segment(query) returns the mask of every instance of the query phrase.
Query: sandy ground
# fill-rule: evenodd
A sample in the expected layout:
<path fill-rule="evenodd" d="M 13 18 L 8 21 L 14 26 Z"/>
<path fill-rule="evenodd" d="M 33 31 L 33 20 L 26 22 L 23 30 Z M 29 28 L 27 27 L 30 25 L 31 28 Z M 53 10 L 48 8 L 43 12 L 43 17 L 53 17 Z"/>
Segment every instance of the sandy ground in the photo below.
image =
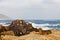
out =
<path fill-rule="evenodd" d="M 18 36 L 20 37 L 16 36 L 11 36 L 9 35 L 1 36 L 1 40 L 60 40 L 60 30 L 52 30 L 52 34 L 46 35 L 34 34 L 36 33 L 31 32 L 31 34 L 26 35 L 22 36 Z"/>

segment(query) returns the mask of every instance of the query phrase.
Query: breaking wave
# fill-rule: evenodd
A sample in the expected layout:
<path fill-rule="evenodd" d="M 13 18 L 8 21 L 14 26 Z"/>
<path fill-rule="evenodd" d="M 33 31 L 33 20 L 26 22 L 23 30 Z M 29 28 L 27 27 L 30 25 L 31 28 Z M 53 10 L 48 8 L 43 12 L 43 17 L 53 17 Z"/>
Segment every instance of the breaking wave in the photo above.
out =
<path fill-rule="evenodd" d="M 60 23 L 59 22 L 55 23 L 55 22 L 52 23 L 48 22 L 38 23 L 34 21 L 35 22 L 31 21 L 27 21 L 32 24 L 33 27 L 38 29 L 41 28 L 44 30 L 52 29 L 56 29 L 60 30 Z M 11 24 L 8 24 L 14 20 L 0 20 L 0 25 L 7 26 Z M 40 20 L 39 22 L 41 22 Z"/>
<path fill-rule="evenodd" d="M 4 23 L 0 23 L 0 25 L 5 26 L 9 26 L 11 24 Z"/>
<path fill-rule="evenodd" d="M 60 28 L 60 24 L 52 24 L 46 23 L 42 24 L 38 24 L 30 22 L 28 23 L 31 23 L 33 27 L 38 29 L 41 28 L 44 30 L 55 29 L 60 29 L 59 26 Z"/>

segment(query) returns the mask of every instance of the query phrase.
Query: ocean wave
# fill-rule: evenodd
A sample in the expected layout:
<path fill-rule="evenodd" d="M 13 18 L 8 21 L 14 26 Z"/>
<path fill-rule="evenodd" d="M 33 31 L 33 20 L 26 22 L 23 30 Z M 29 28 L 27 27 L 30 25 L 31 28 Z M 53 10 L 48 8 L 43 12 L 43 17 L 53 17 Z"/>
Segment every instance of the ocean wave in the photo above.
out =
<path fill-rule="evenodd" d="M 11 24 L 1 23 L 0 24 L 0 25 L 5 26 L 9 26 Z"/>
<path fill-rule="evenodd" d="M 51 24 L 47 23 L 41 24 L 37 24 L 32 22 L 28 22 L 31 23 L 33 27 L 38 29 L 41 28 L 44 30 L 53 29 L 60 29 L 60 24 L 59 23 L 57 24 Z M 6 22 L 4 23 L 5 22 L 1 23 L 0 24 L 0 25 L 7 26 L 11 25 L 10 24 L 6 24 Z"/>
<path fill-rule="evenodd" d="M 42 24 L 38 24 L 30 22 L 28 23 L 31 23 L 33 27 L 38 29 L 41 28 L 44 30 L 54 29 L 58 29 L 58 26 L 60 26 L 60 24 L 47 24 L 49 23 Z"/>

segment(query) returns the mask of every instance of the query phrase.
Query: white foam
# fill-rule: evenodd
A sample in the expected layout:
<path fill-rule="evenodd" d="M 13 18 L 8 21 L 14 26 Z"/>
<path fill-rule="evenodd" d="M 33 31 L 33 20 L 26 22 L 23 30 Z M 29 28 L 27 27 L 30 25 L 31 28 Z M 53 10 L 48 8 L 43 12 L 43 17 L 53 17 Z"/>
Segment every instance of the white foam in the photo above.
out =
<path fill-rule="evenodd" d="M 7 26 L 9 26 L 11 24 L 1 23 L 0 24 L 0 25 Z"/>
<path fill-rule="evenodd" d="M 42 24 L 38 24 L 30 22 L 28 23 L 31 23 L 33 27 L 38 29 L 41 28 L 44 30 L 48 30 L 53 29 L 55 28 L 50 28 L 47 26 L 52 26 L 50 27 L 54 26 L 52 27 L 56 26 L 60 26 L 60 24 L 47 24 L 49 23 Z M 0 24 L 0 25 L 7 26 L 9 26 L 11 24 L 1 23 Z"/>
<path fill-rule="evenodd" d="M 34 28 L 38 28 L 36 29 L 42 28 L 44 30 L 49 30 L 54 28 L 50 28 L 46 26 L 50 26 L 50 24 L 37 24 L 30 22 Z"/>

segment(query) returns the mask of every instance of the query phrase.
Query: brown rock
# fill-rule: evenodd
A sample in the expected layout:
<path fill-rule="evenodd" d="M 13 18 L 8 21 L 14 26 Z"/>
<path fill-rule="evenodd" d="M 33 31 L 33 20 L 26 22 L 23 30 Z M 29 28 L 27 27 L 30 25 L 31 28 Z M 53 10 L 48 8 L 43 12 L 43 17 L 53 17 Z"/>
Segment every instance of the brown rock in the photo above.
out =
<path fill-rule="evenodd" d="M 39 34 L 39 32 L 33 31 L 31 32 L 29 33 L 31 34 Z"/>
<path fill-rule="evenodd" d="M 9 35 L 14 36 L 15 35 L 13 31 L 5 31 L 3 32 L 0 33 L 2 35 Z"/>
<path fill-rule="evenodd" d="M 47 35 L 52 33 L 51 30 L 42 30 L 42 28 L 39 29 L 39 34 L 43 35 Z"/>
<path fill-rule="evenodd" d="M 9 30 L 8 27 L 7 27 L 0 25 L 0 33 L 5 31 Z"/>
<path fill-rule="evenodd" d="M 16 20 L 14 21 L 7 27 L 0 25 L 0 33 L 4 35 L 7 34 L 8 34 L 12 35 L 9 33 L 13 33 L 11 34 L 17 36 L 29 34 L 31 32 L 37 34 L 45 35 L 46 34 L 47 35 L 52 33 L 51 30 L 43 30 L 40 28 L 41 29 L 33 28 L 32 24 L 29 23 L 24 21 L 25 20 Z M 13 32 L 11 32 L 11 31 L 12 31 Z M 33 32 L 34 31 L 36 32 Z"/>
<path fill-rule="evenodd" d="M 19 35 L 17 36 L 21 35 L 28 34 L 30 33 L 31 30 L 32 32 L 33 26 L 32 28 L 32 24 L 29 23 L 24 21 L 25 20 L 17 20 L 13 21 L 9 27 L 9 31 L 10 30 L 14 31 L 15 35 Z"/>

